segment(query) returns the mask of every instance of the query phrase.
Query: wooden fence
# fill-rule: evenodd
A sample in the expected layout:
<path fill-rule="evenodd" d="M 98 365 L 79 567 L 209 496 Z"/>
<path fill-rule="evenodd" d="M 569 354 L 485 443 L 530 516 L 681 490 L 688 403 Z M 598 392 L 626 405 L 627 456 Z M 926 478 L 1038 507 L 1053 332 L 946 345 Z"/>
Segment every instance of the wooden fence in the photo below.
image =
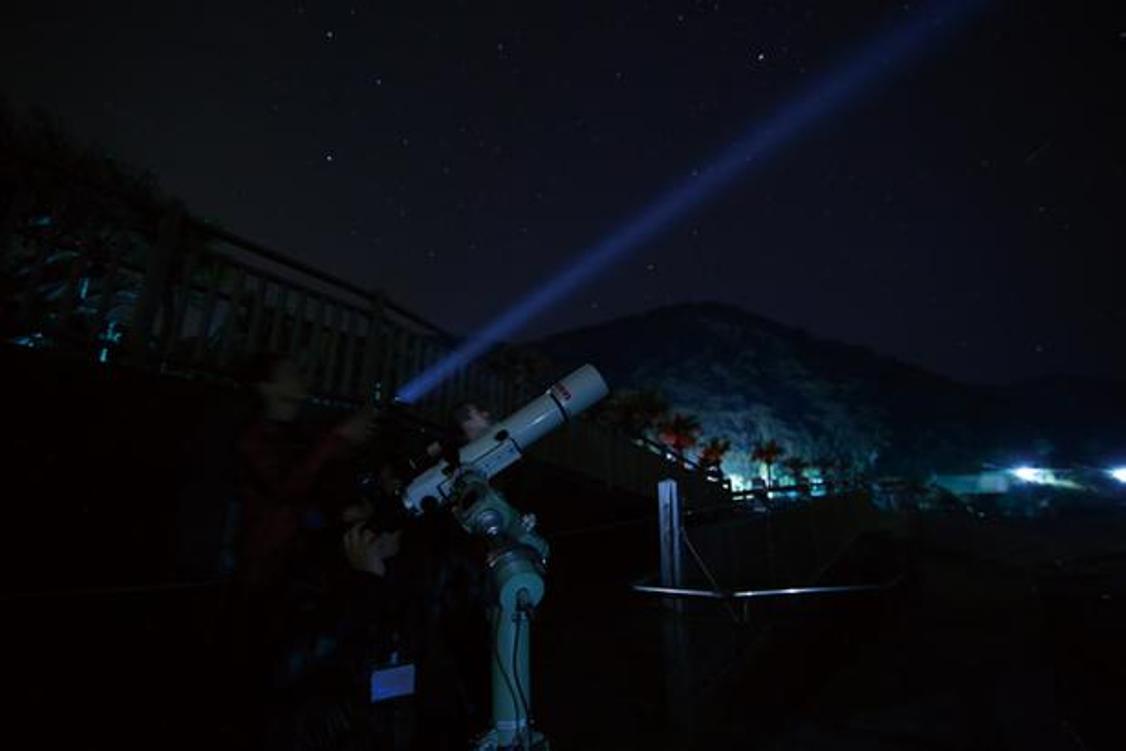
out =
<path fill-rule="evenodd" d="M 192 378 L 237 379 L 239 364 L 256 351 L 287 352 L 301 365 L 319 399 L 345 406 L 391 399 L 404 384 L 453 350 L 459 339 L 379 294 L 192 217 L 174 203 L 155 210 L 118 201 L 108 210 L 98 185 L 52 182 L 46 190 L 41 180 L 19 184 L 1 207 L 0 247 L 5 295 L 0 331 L 7 341 L 118 365 L 139 367 Z M 730 500 L 730 486 L 706 475 L 689 462 L 676 462 L 666 452 L 589 421 L 581 420 L 547 438 L 532 451 L 540 459 L 604 481 L 608 486 L 651 497 L 660 478 L 676 477 L 689 504 L 707 505 Z M 420 418 L 440 422 L 453 406 L 467 400 L 484 402 L 499 416 L 510 412 L 550 385 L 518 372 L 507 372 L 485 358 L 461 368 L 413 407 Z M 95 207 L 95 218 L 71 211 L 75 205 Z"/>

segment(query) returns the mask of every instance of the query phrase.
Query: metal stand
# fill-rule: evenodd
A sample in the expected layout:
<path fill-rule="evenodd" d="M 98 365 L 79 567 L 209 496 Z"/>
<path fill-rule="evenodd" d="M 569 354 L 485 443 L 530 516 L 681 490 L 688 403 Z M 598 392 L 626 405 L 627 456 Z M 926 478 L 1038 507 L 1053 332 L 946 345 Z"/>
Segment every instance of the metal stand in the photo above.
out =
<path fill-rule="evenodd" d="M 484 535 L 491 543 L 488 565 L 498 599 L 489 614 L 494 636 L 491 670 L 492 715 L 493 727 L 474 745 L 478 751 L 545 750 L 549 748 L 547 738 L 533 729 L 530 658 L 531 616 L 544 595 L 545 587 L 544 579 L 548 547 L 545 541 L 532 530 L 532 525 L 482 480 L 469 477 L 464 492 L 471 493 L 474 501 L 459 517 L 464 527 L 472 533 Z"/>
<path fill-rule="evenodd" d="M 531 714 L 530 657 L 530 637 L 531 605 L 518 605 L 514 612 L 502 607 L 493 609 L 490 614 L 495 636 L 492 666 L 492 704 L 493 728 L 476 743 L 477 751 L 499 751 L 503 749 L 533 749 L 546 751 L 549 747 L 547 739 L 533 728 Z M 519 599 L 525 601 L 525 590 L 520 590 Z"/>

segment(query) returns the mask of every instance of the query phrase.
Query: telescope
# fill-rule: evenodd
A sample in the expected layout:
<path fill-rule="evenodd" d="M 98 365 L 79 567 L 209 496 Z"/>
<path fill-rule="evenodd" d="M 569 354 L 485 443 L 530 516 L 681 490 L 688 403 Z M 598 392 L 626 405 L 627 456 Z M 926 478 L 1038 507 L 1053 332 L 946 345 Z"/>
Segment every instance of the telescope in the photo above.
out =
<path fill-rule="evenodd" d="M 530 446 L 607 395 L 608 387 L 597 369 L 588 363 L 555 383 L 544 393 L 504 420 L 494 425 L 482 436 L 459 450 L 456 464 L 445 459 L 412 481 L 403 493 L 402 500 L 407 510 L 414 514 L 421 513 L 425 501 L 430 500 L 442 506 L 455 498 L 461 475 L 474 473 L 488 480 L 520 459 Z"/>
<path fill-rule="evenodd" d="M 520 514 L 487 480 L 519 460 L 531 445 L 604 397 L 609 392 L 605 381 L 593 366 L 585 365 L 551 386 L 547 391 L 461 449 L 455 461 L 445 460 L 417 477 L 401 495 L 407 511 L 420 515 L 429 504 L 452 505 L 459 522 L 469 533 L 482 536 L 488 543 L 487 565 L 496 599 L 488 610 L 493 629 L 491 670 L 492 728 L 475 742 L 476 751 L 498 751 L 511 748 L 548 749 L 547 740 L 531 726 L 530 617 L 544 595 L 548 544 L 534 529 L 534 522 Z"/>

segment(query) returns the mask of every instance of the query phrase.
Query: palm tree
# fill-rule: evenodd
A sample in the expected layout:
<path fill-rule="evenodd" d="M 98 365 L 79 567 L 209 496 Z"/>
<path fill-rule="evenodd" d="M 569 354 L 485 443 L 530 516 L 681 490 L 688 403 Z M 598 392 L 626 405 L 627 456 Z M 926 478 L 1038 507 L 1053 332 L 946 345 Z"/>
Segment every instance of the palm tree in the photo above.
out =
<path fill-rule="evenodd" d="M 772 467 L 785 455 L 785 449 L 774 440 L 770 440 L 765 442 L 760 442 L 753 447 L 751 455 L 751 461 L 760 463 L 765 466 L 767 475 L 766 480 L 767 487 L 773 485 Z"/>
<path fill-rule="evenodd" d="M 691 415 L 677 412 L 670 415 L 657 425 L 658 436 L 661 442 L 669 446 L 677 456 L 679 464 L 684 465 L 684 451 L 696 445 L 699 439 L 701 427 L 698 419 Z"/>
<path fill-rule="evenodd" d="M 720 470 L 720 466 L 725 456 L 731 447 L 731 443 L 729 439 L 712 438 L 703 445 L 700 451 L 698 459 L 698 463 L 703 470 L 707 473 L 721 474 Z"/>

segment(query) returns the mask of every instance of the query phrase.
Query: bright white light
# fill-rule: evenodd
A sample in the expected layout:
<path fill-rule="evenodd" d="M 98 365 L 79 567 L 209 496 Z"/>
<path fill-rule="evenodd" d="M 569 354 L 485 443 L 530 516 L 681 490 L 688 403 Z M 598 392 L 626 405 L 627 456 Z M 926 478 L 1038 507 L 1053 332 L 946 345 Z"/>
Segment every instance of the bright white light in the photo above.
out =
<path fill-rule="evenodd" d="M 736 491 L 745 490 L 750 488 L 750 484 L 742 474 L 736 473 L 727 473 L 731 483 L 732 489 Z"/>
<path fill-rule="evenodd" d="M 1126 483 L 1126 466 L 1122 467 L 1119 467 L 1109 470 L 1109 474 L 1116 480 L 1122 483 Z"/>
<path fill-rule="evenodd" d="M 1024 482 L 1040 484 L 1051 482 L 1051 472 L 1047 470 L 1024 466 L 1009 470 L 1013 475 Z"/>

